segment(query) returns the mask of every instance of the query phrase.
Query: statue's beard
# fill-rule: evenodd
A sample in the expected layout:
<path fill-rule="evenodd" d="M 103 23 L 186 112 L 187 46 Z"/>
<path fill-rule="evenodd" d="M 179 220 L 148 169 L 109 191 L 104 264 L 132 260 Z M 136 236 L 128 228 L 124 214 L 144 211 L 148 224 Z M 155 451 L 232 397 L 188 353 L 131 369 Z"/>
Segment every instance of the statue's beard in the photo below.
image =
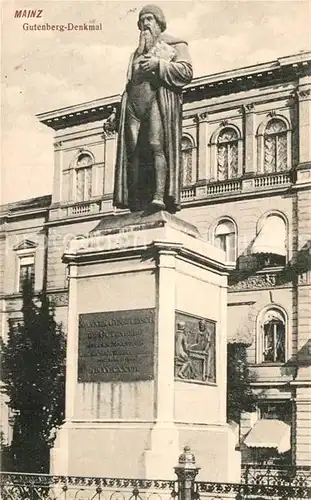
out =
<path fill-rule="evenodd" d="M 155 44 L 158 38 L 161 31 L 159 30 L 146 29 L 146 30 L 140 32 L 139 43 L 136 53 L 139 55 L 141 55 L 148 52 Z"/>

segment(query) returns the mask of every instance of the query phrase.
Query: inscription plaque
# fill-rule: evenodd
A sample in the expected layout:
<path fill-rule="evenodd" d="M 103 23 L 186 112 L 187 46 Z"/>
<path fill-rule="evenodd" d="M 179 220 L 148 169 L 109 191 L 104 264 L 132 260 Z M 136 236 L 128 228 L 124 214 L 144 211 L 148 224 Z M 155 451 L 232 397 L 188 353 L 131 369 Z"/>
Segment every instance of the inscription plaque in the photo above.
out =
<path fill-rule="evenodd" d="M 149 309 L 88 313 L 79 315 L 78 375 L 78 382 L 84 382 L 141 381 L 154 379 L 154 337 L 155 309 Z"/>

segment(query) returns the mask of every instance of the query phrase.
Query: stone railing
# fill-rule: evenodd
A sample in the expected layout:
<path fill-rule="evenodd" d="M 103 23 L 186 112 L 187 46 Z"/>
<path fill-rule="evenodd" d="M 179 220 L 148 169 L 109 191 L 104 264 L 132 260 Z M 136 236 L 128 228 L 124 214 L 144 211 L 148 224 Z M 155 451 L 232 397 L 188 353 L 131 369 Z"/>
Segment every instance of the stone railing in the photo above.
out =
<path fill-rule="evenodd" d="M 72 215 L 76 215 L 80 214 L 89 213 L 91 210 L 91 205 L 88 203 L 84 204 L 83 204 L 71 207 L 70 210 L 70 211 Z"/>
<path fill-rule="evenodd" d="M 242 185 L 241 180 L 231 180 L 233 181 L 224 182 L 210 183 L 204 186 L 196 186 L 186 187 L 182 188 L 181 194 L 181 198 L 182 202 L 193 201 L 191 200 L 200 199 L 215 195 L 219 195 L 241 191 Z"/>
<path fill-rule="evenodd" d="M 288 172 L 284 173 L 279 173 L 274 175 L 270 175 L 254 178 L 254 187 L 256 188 L 271 187 L 278 186 L 291 183 L 291 178 Z"/>
<path fill-rule="evenodd" d="M 68 216 L 79 216 L 92 213 L 98 213 L 100 210 L 100 202 L 96 201 L 87 201 L 83 203 L 80 202 L 74 205 L 66 207 L 66 208 L 62 210 L 66 210 Z"/>
<path fill-rule="evenodd" d="M 248 194 L 262 190 L 274 189 L 282 187 L 290 186 L 292 182 L 290 173 L 285 172 L 281 173 L 262 175 L 254 175 L 251 177 L 243 177 L 236 179 L 230 179 L 226 181 L 211 182 L 201 183 L 197 185 L 186 186 L 181 189 L 181 202 L 186 204 L 190 202 L 213 198 Z M 113 211 L 112 194 L 104 196 L 101 200 L 93 200 L 72 204 L 62 205 L 50 211 L 50 219 L 88 215 L 98 213 L 105 213 Z"/>
<path fill-rule="evenodd" d="M 196 188 L 194 187 L 191 187 L 187 188 L 182 188 L 181 195 L 181 200 L 183 201 L 187 201 L 192 200 L 196 198 Z"/>
<path fill-rule="evenodd" d="M 181 201 L 186 202 L 200 200 L 213 197 L 222 197 L 228 195 L 234 195 L 255 192 L 259 190 L 263 190 L 289 186 L 292 184 L 291 175 L 287 172 L 263 175 L 262 174 L 249 177 L 216 182 L 208 182 L 203 185 L 195 185 L 188 187 L 183 187 L 181 191 Z"/>
<path fill-rule="evenodd" d="M 207 195 L 213 195 L 225 193 L 230 193 L 240 191 L 242 186 L 241 181 L 242 180 L 234 180 L 223 183 L 218 183 L 210 185 L 207 186 Z"/>

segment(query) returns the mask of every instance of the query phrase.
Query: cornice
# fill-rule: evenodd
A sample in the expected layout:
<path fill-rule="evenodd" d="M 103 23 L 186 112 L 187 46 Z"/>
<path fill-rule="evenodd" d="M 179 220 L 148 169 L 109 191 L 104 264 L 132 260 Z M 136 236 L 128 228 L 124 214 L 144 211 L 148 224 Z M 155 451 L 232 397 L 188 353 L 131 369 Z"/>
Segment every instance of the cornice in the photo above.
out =
<path fill-rule="evenodd" d="M 12 213 L 9 211 L 5 213 L 5 214 L 1 216 L 1 219 L 8 220 L 16 219 L 21 218 L 27 219 L 42 214 L 42 218 L 46 218 L 44 217 L 47 216 L 49 210 L 49 207 L 44 208 L 29 210 L 22 212 L 18 212 Z"/>
<path fill-rule="evenodd" d="M 280 107 L 288 107 L 293 105 L 293 100 L 296 95 L 295 85 L 291 83 L 285 88 L 279 89 L 281 88 L 274 89 L 270 87 L 265 89 L 264 94 L 257 93 L 259 94 L 250 95 L 250 91 L 255 89 L 245 89 L 244 91 L 234 92 L 229 95 L 225 93 L 213 96 L 206 96 L 197 101 L 190 102 L 184 101 L 183 106 L 183 118 L 186 119 L 192 118 L 196 120 L 197 115 L 202 114 L 203 112 L 208 114 L 211 122 L 213 119 L 213 114 L 236 110 L 237 115 L 244 113 L 258 112 L 258 107 L 267 104 L 285 101 L 287 102 Z"/>
<path fill-rule="evenodd" d="M 45 195 L 25 200 L 21 200 L 16 202 L 9 203 L 1 206 L 0 220 L 5 220 L 15 218 L 23 218 L 39 214 L 41 213 L 44 214 L 48 212 L 51 202 L 52 195 Z"/>
<path fill-rule="evenodd" d="M 62 129 L 62 128 L 84 123 L 106 119 L 115 105 L 119 103 L 121 99 L 121 94 L 110 96 L 79 104 L 47 112 L 37 114 L 36 116 L 40 122 L 56 130 Z"/>
<path fill-rule="evenodd" d="M 231 93 L 243 90 L 270 85 L 279 82 L 287 82 L 295 80 L 302 76 L 310 74 L 311 62 L 311 51 L 304 51 L 290 56 L 279 58 L 273 61 L 205 76 L 193 79 L 191 83 L 183 89 L 184 99 L 191 101 L 199 99 L 205 92 L 210 96 Z"/>
<path fill-rule="evenodd" d="M 311 66 L 311 51 L 304 51 L 291 56 L 283 57 L 273 61 L 209 75 L 201 77 L 194 78 L 191 83 L 183 89 L 184 102 L 189 103 L 207 98 L 209 99 L 221 95 L 226 95 L 252 89 L 265 87 L 273 84 L 297 81 L 302 76 L 309 75 Z M 56 130 L 72 126 L 95 121 L 105 120 L 110 114 L 113 108 L 120 103 L 121 97 L 120 93 L 115 95 L 106 97 L 80 104 L 42 113 L 36 115 L 40 122 Z"/>

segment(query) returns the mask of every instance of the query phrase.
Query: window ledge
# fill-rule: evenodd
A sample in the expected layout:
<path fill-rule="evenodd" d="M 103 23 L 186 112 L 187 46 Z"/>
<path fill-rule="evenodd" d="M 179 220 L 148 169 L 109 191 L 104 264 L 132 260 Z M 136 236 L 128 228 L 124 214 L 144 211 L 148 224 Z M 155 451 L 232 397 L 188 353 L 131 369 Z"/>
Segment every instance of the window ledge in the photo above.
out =
<path fill-rule="evenodd" d="M 266 267 L 261 269 L 256 272 L 256 274 L 261 275 L 259 274 L 264 274 L 279 273 L 283 271 L 284 271 L 285 266 L 277 266 L 273 267 Z"/>
<path fill-rule="evenodd" d="M 250 363 L 250 366 L 253 367 L 281 367 L 288 366 L 286 361 L 284 362 L 266 362 Z"/>

